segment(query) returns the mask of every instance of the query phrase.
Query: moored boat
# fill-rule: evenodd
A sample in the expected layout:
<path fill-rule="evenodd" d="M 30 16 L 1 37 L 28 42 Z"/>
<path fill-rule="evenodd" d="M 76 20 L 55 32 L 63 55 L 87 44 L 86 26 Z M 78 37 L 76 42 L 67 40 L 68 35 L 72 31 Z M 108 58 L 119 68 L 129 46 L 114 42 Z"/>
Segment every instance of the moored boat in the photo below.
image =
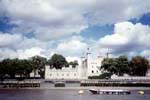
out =
<path fill-rule="evenodd" d="M 112 94 L 123 95 L 130 94 L 130 91 L 128 90 L 105 90 L 93 89 L 88 90 L 93 94 Z"/>
<path fill-rule="evenodd" d="M 59 82 L 55 82 L 54 85 L 56 87 L 65 87 L 65 82 L 57 81 Z"/>
<path fill-rule="evenodd" d="M 99 90 L 97 89 L 90 89 L 89 91 L 94 94 L 99 94 Z"/>

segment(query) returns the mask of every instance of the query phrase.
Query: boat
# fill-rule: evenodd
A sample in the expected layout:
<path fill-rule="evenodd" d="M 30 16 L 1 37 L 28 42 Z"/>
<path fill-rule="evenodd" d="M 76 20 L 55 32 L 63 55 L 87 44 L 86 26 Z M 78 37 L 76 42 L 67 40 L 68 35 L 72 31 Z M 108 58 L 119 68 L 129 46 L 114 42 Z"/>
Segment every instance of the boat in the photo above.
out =
<path fill-rule="evenodd" d="M 59 81 L 57 82 L 55 82 L 54 85 L 56 87 L 65 87 L 65 82 Z"/>
<path fill-rule="evenodd" d="M 93 89 L 88 90 L 93 94 L 109 94 L 107 95 L 111 94 L 122 95 L 130 94 L 130 91 L 128 90 L 105 90 Z"/>
<path fill-rule="evenodd" d="M 97 89 L 90 89 L 89 91 L 94 94 L 99 94 L 101 92 Z"/>

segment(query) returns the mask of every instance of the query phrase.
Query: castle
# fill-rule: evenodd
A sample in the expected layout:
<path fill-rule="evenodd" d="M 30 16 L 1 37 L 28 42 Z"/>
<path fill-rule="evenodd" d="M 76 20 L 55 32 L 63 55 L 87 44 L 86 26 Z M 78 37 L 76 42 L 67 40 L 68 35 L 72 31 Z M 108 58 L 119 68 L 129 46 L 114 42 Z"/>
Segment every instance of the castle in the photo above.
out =
<path fill-rule="evenodd" d="M 93 59 L 88 55 L 91 53 L 87 53 L 86 57 L 85 58 L 81 58 L 80 62 L 78 66 L 74 67 L 70 65 L 69 67 L 62 67 L 62 69 L 58 69 L 52 68 L 48 65 L 45 66 L 45 78 L 46 80 L 51 79 L 64 79 L 73 80 L 78 79 L 76 80 L 84 79 L 88 79 L 89 76 L 100 76 L 98 75 L 102 74 L 102 70 L 100 70 L 101 64 L 102 60 L 103 62 L 104 57 L 102 57 L 98 56 L 97 58 Z M 128 76 L 130 75 L 126 76 L 118 76 L 114 75 L 110 78 L 113 79 L 143 79 L 141 78 L 145 79 L 149 79 L 150 77 L 150 69 L 149 69 L 146 75 L 147 76 L 142 77 L 138 77 Z M 108 53 L 107 56 L 108 58 Z"/>
<path fill-rule="evenodd" d="M 89 57 L 89 53 L 87 53 L 87 57 L 85 58 L 81 58 L 81 61 L 79 65 L 75 67 L 75 68 L 70 65 L 69 67 L 62 67 L 62 69 L 58 69 L 52 68 L 48 65 L 45 66 L 45 79 L 88 79 L 89 76 L 97 76 L 101 74 L 102 73 L 100 69 L 101 63 L 103 59 L 103 57 L 98 57 L 95 59 L 91 59 L 93 58 Z"/>

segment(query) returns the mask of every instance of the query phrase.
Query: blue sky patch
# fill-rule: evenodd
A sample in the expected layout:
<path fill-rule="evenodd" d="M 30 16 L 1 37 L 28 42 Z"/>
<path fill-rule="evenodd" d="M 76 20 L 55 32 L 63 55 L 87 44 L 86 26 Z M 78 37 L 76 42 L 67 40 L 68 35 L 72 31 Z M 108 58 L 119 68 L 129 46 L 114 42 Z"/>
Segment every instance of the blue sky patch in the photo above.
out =
<path fill-rule="evenodd" d="M 136 23 L 142 23 L 144 25 L 150 25 L 150 13 L 147 13 L 143 15 L 139 18 L 135 18 L 130 20 L 129 21 L 135 24 Z"/>
<path fill-rule="evenodd" d="M 94 26 L 90 26 L 86 29 L 81 32 L 81 34 L 83 37 L 95 39 L 95 40 L 99 39 L 99 38 L 104 36 L 108 34 L 112 34 L 113 33 L 114 25 L 108 25 L 100 26 L 96 25 Z"/>

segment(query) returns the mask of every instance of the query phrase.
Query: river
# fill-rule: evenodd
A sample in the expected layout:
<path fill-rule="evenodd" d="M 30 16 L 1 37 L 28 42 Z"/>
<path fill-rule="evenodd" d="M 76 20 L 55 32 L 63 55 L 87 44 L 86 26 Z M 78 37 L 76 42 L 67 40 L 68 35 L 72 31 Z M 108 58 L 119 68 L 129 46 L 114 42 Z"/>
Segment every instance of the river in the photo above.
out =
<path fill-rule="evenodd" d="M 143 95 L 138 94 L 138 91 L 137 91 L 132 90 L 130 95 L 95 95 L 91 94 L 88 90 L 84 90 L 84 94 L 80 95 L 79 93 L 78 95 L 78 90 L 76 89 L 0 89 L 0 100 L 150 100 L 150 91 L 148 90 L 144 90 L 145 92 L 145 94 Z"/>

